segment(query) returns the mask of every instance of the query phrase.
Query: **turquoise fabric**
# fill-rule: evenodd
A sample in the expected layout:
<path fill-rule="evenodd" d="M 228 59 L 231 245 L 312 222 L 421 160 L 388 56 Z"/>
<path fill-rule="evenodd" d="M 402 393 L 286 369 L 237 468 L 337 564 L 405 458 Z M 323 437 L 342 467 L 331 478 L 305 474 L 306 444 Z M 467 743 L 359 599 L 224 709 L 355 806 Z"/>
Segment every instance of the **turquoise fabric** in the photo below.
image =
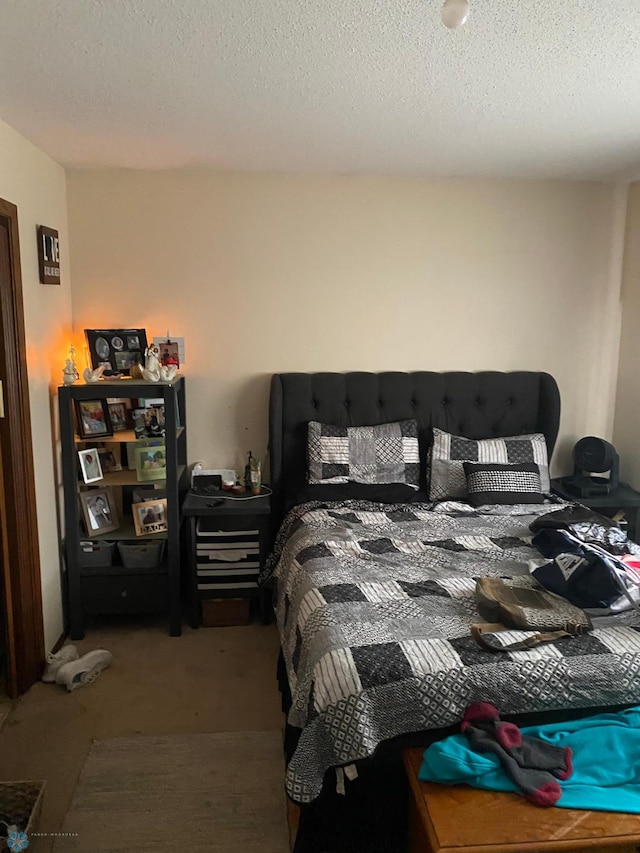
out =
<path fill-rule="evenodd" d="M 610 811 L 616 811 L 640 814 L 640 706 L 617 713 L 603 714 L 565 723 L 525 727 L 521 729 L 524 735 L 539 738 L 559 747 L 570 747 L 573 754 L 573 774 L 567 781 L 559 781 L 562 791 L 558 807 Z M 464 735 L 454 735 L 429 747 L 424 754 L 423 762 L 418 775 L 419 779 L 447 784 L 465 783 L 471 786 L 496 791 L 518 792 L 517 787 L 507 778 L 496 755 L 474 753 Z"/>

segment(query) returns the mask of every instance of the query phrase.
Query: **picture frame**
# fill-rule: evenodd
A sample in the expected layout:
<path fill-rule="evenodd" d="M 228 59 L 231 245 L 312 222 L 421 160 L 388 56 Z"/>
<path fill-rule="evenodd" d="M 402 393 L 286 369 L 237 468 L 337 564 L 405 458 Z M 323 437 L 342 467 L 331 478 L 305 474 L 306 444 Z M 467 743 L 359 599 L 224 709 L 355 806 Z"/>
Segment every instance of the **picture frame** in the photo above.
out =
<path fill-rule="evenodd" d="M 150 501 L 153 502 L 167 497 L 166 489 L 161 487 L 154 483 L 143 485 L 138 485 L 132 489 L 132 494 L 131 503 L 142 503 Z"/>
<path fill-rule="evenodd" d="M 107 404 L 113 432 L 118 432 L 132 429 L 132 419 L 131 398 L 107 398 Z"/>
<path fill-rule="evenodd" d="M 140 439 L 144 438 L 146 434 L 146 430 L 144 414 L 144 409 L 138 408 L 132 410 L 132 416 L 133 428 L 136 439 Z"/>
<path fill-rule="evenodd" d="M 167 339 L 157 343 L 159 350 L 159 360 L 162 365 L 175 365 L 178 369 L 180 366 L 180 359 L 179 346 L 178 342 Z"/>
<path fill-rule="evenodd" d="M 106 399 L 97 399 L 95 400 L 75 400 L 76 423 L 78 435 L 81 439 L 96 439 L 113 435 L 109 411 Z"/>
<path fill-rule="evenodd" d="M 168 531 L 167 504 L 167 498 L 159 498 L 155 500 L 146 500 L 143 502 L 132 504 L 132 511 L 136 536 L 143 536 Z"/>
<path fill-rule="evenodd" d="M 133 416 L 134 432 L 138 438 L 148 437 L 153 438 L 164 437 L 165 433 L 165 415 L 164 404 L 160 405 L 150 406 L 133 410 Z"/>
<path fill-rule="evenodd" d="M 154 447 L 137 447 L 135 451 L 136 465 L 136 470 L 138 481 L 143 482 L 153 480 L 162 480 L 166 479 L 166 447 L 163 445 Z"/>
<path fill-rule="evenodd" d="M 101 365 L 105 366 L 104 376 L 108 376 L 113 374 L 130 375 L 130 369 L 134 364 L 144 364 L 144 354 L 147 347 L 146 329 L 84 329 L 91 361 L 91 365 L 94 370 Z"/>
<path fill-rule="evenodd" d="M 132 471 L 136 470 L 136 449 L 144 447 L 161 447 L 165 445 L 165 440 L 162 436 L 157 438 L 141 438 L 131 442 L 126 442 L 127 468 Z"/>
<path fill-rule="evenodd" d="M 89 536 L 101 535 L 117 530 L 119 525 L 115 503 L 113 497 L 112 490 L 108 487 L 104 487 L 80 492 L 79 497 L 86 531 Z"/>
<path fill-rule="evenodd" d="M 102 480 L 104 478 L 103 471 L 101 464 L 100 451 L 98 448 L 87 448 L 78 451 L 78 456 L 80 468 L 84 482 L 88 484 Z"/>
<path fill-rule="evenodd" d="M 122 466 L 119 451 L 119 446 L 116 444 L 113 444 L 98 448 L 98 454 L 103 473 L 108 473 L 122 471 Z"/>
<path fill-rule="evenodd" d="M 140 398 L 138 401 L 138 407 L 146 409 L 159 407 L 163 409 L 163 421 L 164 419 L 164 408 L 165 402 L 164 398 Z M 179 407 L 176 405 L 176 428 L 180 428 L 180 414 Z"/>

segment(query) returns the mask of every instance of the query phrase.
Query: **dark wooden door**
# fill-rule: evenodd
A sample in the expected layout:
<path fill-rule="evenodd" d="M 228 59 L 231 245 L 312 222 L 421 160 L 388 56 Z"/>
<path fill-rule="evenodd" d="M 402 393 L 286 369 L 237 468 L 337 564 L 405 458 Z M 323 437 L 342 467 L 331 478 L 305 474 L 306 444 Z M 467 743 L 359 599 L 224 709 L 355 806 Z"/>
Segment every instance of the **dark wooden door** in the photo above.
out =
<path fill-rule="evenodd" d="M 7 682 L 10 697 L 22 692 L 40 677 L 44 655 L 42 607 L 31 426 L 27 374 L 17 209 L 14 205 L 0 199 L 0 545 L 1 579 L 7 654 Z"/>

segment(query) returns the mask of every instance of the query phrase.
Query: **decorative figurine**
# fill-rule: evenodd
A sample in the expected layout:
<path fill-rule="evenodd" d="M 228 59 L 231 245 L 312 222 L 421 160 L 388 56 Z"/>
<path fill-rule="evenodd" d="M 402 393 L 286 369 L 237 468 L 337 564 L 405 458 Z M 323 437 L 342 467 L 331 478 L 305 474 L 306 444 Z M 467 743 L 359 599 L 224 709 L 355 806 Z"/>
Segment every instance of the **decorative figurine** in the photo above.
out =
<path fill-rule="evenodd" d="M 100 380 L 106 368 L 106 364 L 102 364 L 94 370 L 88 367 L 83 371 L 83 376 L 84 380 L 87 384 L 91 384 L 96 383 Z"/>
<path fill-rule="evenodd" d="M 164 364 L 160 366 L 160 379 L 163 381 L 171 381 L 176 375 L 178 371 L 178 365 L 174 364 Z"/>
<path fill-rule="evenodd" d="M 68 385 L 73 384 L 79 377 L 78 372 L 72 359 L 68 358 L 63 369 L 63 384 Z"/>
<path fill-rule="evenodd" d="M 75 359 L 76 351 L 72 344 L 69 348 L 69 358 L 66 359 L 65 366 L 63 369 L 63 384 L 68 385 L 73 384 L 80 377 L 75 363 Z"/>
<path fill-rule="evenodd" d="M 145 365 L 142 369 L 142 375 L 145 380 L 152 382 L 158 382 L 161 377 L 160 371 L 159 350 L 155 344 L 150 344 L 145 351 Z"/>

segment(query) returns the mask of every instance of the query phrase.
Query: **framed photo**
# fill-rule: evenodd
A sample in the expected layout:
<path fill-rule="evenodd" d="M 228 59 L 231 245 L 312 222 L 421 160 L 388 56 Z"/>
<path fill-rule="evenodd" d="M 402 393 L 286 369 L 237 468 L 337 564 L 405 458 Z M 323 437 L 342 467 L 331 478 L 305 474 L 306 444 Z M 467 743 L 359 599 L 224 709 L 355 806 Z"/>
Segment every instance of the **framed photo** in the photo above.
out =
<path fill-rule="evenodd" d="M 132 508 L 135 530 L 137 536 L 142 536 L 167 531 L 168 527 L 167 516 L 167 502 L 166 498 L 162 498 L 155 500 L 148 500 L 141 503 L 136 503 L 132 504 Z"/>
<path fill-rule="evenodd" d="M 136 470 L 136 449 L 144 447 L 160 447 L 164 446 L 165 442 L 164 438 L 142 438 L 135 441 L 129 442 L 126 443 L 127 464 L 129 470 Z"/>
<path fill-rule="evenodd" d="M 165 433 L 165 428 L 164 405 L 135 409 L 133 412 L 133 417 L 134 431 L 137 438 L 150 437 L 164 437 Z"/>
<path fill-rule="evenodd" d="M 116 472 L 122 470 L 122 465 L 120 460 L 119 447 L 111 445 L 113 446 L 106 446 L 98 449 L 99 459 L 102 469 L 104 473 Z"/>
<path fill-rule="evenodd" d="M 156 502 L 167 497 L 166 488 L 160 488 L 155 484 L 150 484 L 148 485 L 140 485 L 132 489 L 132 504 L 148 502 Z"/>
<path fill-rule="evenodd" d="M 116 369 L 119 372 L 129 372 L 131 367 L 135 364 L 142 363 L 138 353 L 129 351 L 124 351 L 122 352 L 115 352 L 114 357 Z"/>
<path fill-rule="evenodd" d="M 138 447 L 135 452 L 136 460 L 136 469 L 138 481 L 142 482 L 151 480 L 166 479 L 166 446 L 159 446 L 157 447 Z"/>
<path fill-rule="evenodd" d="M 77 422 L 77 429 L 79 437 L 83 439 L 87 439 L 98 438 L 102 436 L 109 436 L 113 434 L 108 406 L 105 399 L 97 400 L 75 400 L 75 406 Z"/>
<path fill-rule="evenodd" d="M 133 427 L 136 438 L 140 439 L 146 436 L 146 429 L 144 413 L 144 409 L 134 409 L 132 412 Z"/>
<path fill-rule="evenodd" d="M 89 484 L 103 479 L 103 470 L 101 466 L 100 451 L 98 448 L 90 448 L 78 451 L 79 462 L 84 482 Z"/>
<path fill-rule="evenodd" d="M 89 535 L 108 533 L 118 529 L 118 520 L 112 493 L 110 488 L 106 487 L 101 489 L 97 489 L 81 492 L 79 496 L 86 530 Z"/>
<path fill-rule="evenodd" d="M 123 431 L 132 428 L 131 401 L 129 398 L 107 398 L 107 404 L 113 432 Z"/>
<path fill-rule="evenodd" d="M 85 334 L 90 355 L 92 368 L 95 369 L 101 365 L 106 365 L 105 376 L 115 373 L 129 375 L 131 366 L 144 363 L 144 353 L 147 346 L 146 329 L 85 329 Z"/>
<path fill-rule="evenodd" d="M 179 368 L 180 364 L 179 355 L 179 342 L 168 340 L 158 342 L 160 362 L 164 365 L 174 365 Z"/>

